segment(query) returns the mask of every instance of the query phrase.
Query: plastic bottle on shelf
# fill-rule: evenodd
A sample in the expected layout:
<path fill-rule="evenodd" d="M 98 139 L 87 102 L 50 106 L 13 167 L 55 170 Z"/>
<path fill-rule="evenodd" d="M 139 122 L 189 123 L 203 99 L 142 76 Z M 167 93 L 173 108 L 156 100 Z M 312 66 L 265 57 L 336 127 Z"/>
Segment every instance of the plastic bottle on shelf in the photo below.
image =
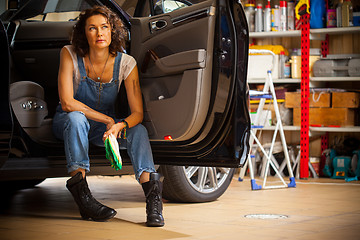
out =
<path fill-rule="evenodd" d="M 287 31 L 287 2 L 285 1 L 280 1 L 280 22 L 279 31 Z"/>
<path fill-rule="evenodd" d="M 268 0 L 268 2 L 266 6 L 265 5 L 264 16 L 264 32 L 270 32 L 271 30 L 271 11 L 270 0 Z"/>
<path fill-rule="evenodd" d="M 301 49 L 293 49 L 290 58 L 291 56 L 291 61 L 290 59 L 291 65 L 291 78 L 296 78 L 294 79 L 301 78 Z"/>
<path fill-rule="evenodd" d="M 311 0 L 310 7 L 311 10 L 310 15 L 310 28 L 323 28 L 325 27 L 325 23 L 326 7 L 325 0 Z"/>
<path fill-rule="evenodd" d="M 248 27 L 250 32 L 254 32 L 255 30 L 255 5 L 253 4 L 245 4 L 245 9 L 244 9 L 248 24 Z"/>
<path fill-rule="evenodd" d="M 344 0 L 343 4 L 342 5 L 342 26 L 345 27 L 349 27 L 353 26 L 353 7 L 351 1 L 352 0 Z"/>
<path fill-rule="evenodd" d="M 290 78 L 291 76 L 291 65 L 289 60 L 287 60 L 284 65 L 284 78 Z"/>
<path fill-rule="evenodd" d="M 337 22 L 336 26 L 338 27 L 342 27 L 342 8 L 343 0 L 339 0 L 339 2 L 336 7 L 336 24 Z"/>
<path fill-rule="evenodd" d="M 295 2 L 291 0 L 286 4 L 288 4 L 287 11 L 288 26 L 288 30 L 295 30 Z"/>
<path fill-rule="evenodd" d="M 258 4 L 256 7 L 255 16 L 255 31 L 258 32 L 262 32 L 263 30 L 263 13 L 262 4 Z"/>
<path fill-rule="evenodd" d="M 279 57 L 279 78 L 281 79 L 285 78 L 285 67 L 286 59 L 285 52 L 283 51 L 281 51 Z"/>
<path fill-rule="evenodd" d="M 274 5 L 274 8 L 272 8 L 271 13 L 272 13 L 271 15 L 272 31 L 279 31 L 280 19 L 280 12 L 279 5 Z"/>

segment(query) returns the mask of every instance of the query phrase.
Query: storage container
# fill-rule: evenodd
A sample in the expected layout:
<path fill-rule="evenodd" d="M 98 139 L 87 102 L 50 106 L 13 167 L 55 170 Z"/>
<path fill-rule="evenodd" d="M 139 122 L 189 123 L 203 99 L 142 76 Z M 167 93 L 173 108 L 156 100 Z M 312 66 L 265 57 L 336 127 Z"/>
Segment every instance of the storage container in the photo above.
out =
<path fill-rule="evenodd" d="M 358 59 L 350 59 L 348 65 L 349 69 L 348 67 L 349 76 L 354 77 L 359 77 L 360 75 L 360 58 L 356 58 Z"/>
<path fill-rule="evenodd" d="M 355 110 L 348 108 L 309 108 L 309 125 L 316 125 L 329 126 L 334 125 L 343 127 L 348 126 L 355 126 Z M 293 108 L 293 126 L 301 126 L 301 108 Z"/>
<path fill-rule="evenodd" d="M 340 54 L 338 55 L 329 55 L 325 58 L 323 58 L 316 62 L 313 67 L 313 72 L 315 77 L 339 77 L 356 76 L 360 76 L 360 69 L 359 65 L 360 55 L 358 54 Z"/>
<path fill-rule="evenodd" d="M 354 92 L 333 92 L 332 95 L 332 107 L 335 108 L 343 107 L 348 108 L 358 108 L 360 105 L 360 93 Z"/>
<path fill-rule="evenodd" d="M 291 77 L 294 78 L 301 78 L 301 56 L 292 56 L 291 59 L 290 64 L 291 62 Z M 313 65 L 316 61 L 320 59 L 320 56 L 310 56 L 309 61 L 309 74 L 310 76 L 314 76 L 313 71 Z"/>
<path fill-rule="evenodd" d="M 325 0 L 313 0 L 311 1 L 310 2 L 310 9 L 311 13 L 310 16 L 310 28 L 323 28 L 325 27 L 326 11 L 326 7 Z"/>
<path fill-rule="evenodd" d="M 310 93 L 309 102 L 309 107 L 330 107 L 331 105 L 331 93 L 327 92 L 317 92 L 313 93 Z M 288 108 L 300 108 L 301 106 L 301 93 L 299 92 L 286 92 L 285 95 L 285 107 Z"/>
<path fill-rule="evenodd" d="M 322 59 L 314 63 L 313 69 L 313 73 L 315 77 L 332 77 L 349 76 L 348 73 L 348 64 L 349 60 L 347 59 Z"/>
<path fill-rule="evenodd" d="M 267 71 L 271 69 L 273 62 L 273 56 L 271 55 L 249 55 L 248 70 L 248 79 L 263 79 L 265 80 L 267 75 Z M 273 68 L 272 73 L 272 78 L 274 79 L 278 79 L 279 77 L 279 70 L 278 72 L 279 64 L 279 55 L 275 55 Z"/>

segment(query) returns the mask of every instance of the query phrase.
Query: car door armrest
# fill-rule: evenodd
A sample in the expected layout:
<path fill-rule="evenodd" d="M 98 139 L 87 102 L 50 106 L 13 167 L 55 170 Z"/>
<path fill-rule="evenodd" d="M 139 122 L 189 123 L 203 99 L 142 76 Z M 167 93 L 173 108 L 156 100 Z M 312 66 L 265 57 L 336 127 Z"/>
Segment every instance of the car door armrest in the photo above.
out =
<path fill-rule="evenodd" d="M 150 77 L 156 77 L 170 75 L 179 74 L 187 70 L 205 68 L 206 64 L 206 49 L 197 49 L 195 50 L 191 50 L 178 53 L 172 54 L 168 56 L 160 58 L 152 51 L 148 51 L 147 57 L 145 57 L 142 72 Z M 155 62 L 154 66 L 148 68 L 149 62 L 151 58 Z"/>

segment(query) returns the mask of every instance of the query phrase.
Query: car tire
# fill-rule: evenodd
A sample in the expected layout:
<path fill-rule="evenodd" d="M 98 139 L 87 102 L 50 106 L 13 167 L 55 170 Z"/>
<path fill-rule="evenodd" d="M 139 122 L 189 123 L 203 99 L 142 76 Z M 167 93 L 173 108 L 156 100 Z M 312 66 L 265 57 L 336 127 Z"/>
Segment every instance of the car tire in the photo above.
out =
<path fill-rule="evenodd" d="M 164 175 L 163 194 L 164 199 L 174 202 L 181 202 L 196 203 L 213 201 L 220 197 L 225 192 L 232 180 L 235 170 L 230 168 L 206 167 L 184 166 L 170 166 L 160 166 L 159 172 Z"/>

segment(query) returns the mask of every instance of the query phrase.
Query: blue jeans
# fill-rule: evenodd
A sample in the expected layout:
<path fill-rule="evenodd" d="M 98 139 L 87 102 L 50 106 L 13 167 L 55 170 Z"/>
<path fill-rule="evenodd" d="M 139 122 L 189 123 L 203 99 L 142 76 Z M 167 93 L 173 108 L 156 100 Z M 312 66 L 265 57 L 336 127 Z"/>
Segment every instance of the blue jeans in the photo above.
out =
<path fill-rule="evenodd" d="M 85 169 L 88 173 L 90 170 L 90 163 L 88 154 L 89 142 L 98 146 L 105 146 L 101 138 L 106 130 L 106 125 L 98 122 L 87 119 L 83 113 L 78 111 L 70 112 L 58 112 L 55 115 L 53 121 L 53 131 L 55 136 L 64 141 L 68 172 L 74 171 L 80 168 Z M 126 149 L 131 160 L 137 181 L 144 171 L 149 172 L 155 172 L 151 148 L 150 145 L 146 128 L 143 125 L 139 124 L 127 130 L 127 139 L 117 139 L 120 144 L 120 149 Z"/>

